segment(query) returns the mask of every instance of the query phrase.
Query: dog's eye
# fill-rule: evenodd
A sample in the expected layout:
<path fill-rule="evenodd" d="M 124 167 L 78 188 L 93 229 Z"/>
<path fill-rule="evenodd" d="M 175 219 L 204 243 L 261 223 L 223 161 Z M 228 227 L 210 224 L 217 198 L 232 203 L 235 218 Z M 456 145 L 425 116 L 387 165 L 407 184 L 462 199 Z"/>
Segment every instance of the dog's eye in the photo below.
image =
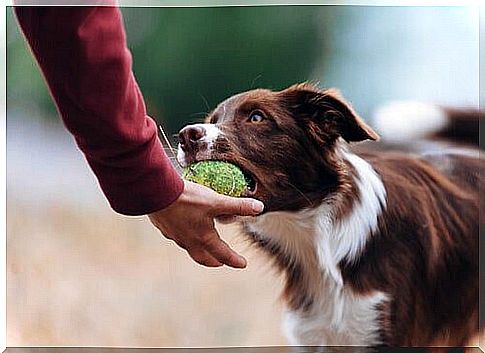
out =
<path fill-rule="evenodd" d="M 262 113 L 257 111 L 250 114 L 249 121 L 252 123 L 259 123 L 263 121 L 264 119 L 264 117 Z"/>

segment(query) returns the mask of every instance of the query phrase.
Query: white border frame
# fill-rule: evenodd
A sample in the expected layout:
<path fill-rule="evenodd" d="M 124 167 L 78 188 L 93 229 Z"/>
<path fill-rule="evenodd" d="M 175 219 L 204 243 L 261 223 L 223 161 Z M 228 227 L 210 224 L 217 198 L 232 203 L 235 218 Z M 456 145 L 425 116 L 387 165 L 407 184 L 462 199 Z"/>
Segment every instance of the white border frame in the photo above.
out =
<path fill-rule="evenodd" d="M 15 5 L 24 6 L 60 6 L 64 5 L 75 6 L 87 6 L 91 5 L 104 6 L 110 6 L 112 2 L 107 0 L 6 0 L 2 0 L 2 5 L 0 11 L 0 63 L 1 73 L 0 78 L 1 82 L 0 95 L 0 191 L 0 228 L 3 239 L 0 244 L 0 346 L 3 352 L 6 348 L 6 256 L 6 144 L 6 20 L 6 7 Z M 122 7 L 216 7 L 299 5 L 339 5 L 343 6 L 350 5 L 373 6 L 445 6 L 476 7 L 481 19 L 485 18 L 485 2 L 481 0 L 393 0 L 328 0 L 324 1 L 312 0 L 249 0 L 245 1 L 223 0 L 119 0 L 118 4 Z M 485 99 L 485 87 L 480 87 L 479 91 L 481 104 Z M 485 342 L 480 341 L 479 346 L 485 351 Z M 480 82 L 484 72 L 480 70 Z M 480 50 L 484 47 L 480 41 Z M 482 60 L 480 60 L 480 69 L 482 65 Z"/>

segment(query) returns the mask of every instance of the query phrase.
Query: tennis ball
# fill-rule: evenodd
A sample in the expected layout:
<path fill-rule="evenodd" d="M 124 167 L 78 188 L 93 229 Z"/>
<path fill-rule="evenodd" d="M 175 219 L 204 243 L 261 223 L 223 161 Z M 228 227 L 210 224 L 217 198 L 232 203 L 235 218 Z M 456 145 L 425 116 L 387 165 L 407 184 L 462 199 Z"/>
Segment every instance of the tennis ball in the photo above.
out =
<path fill-rule="evenodd" d="M 247 183 L 244 175 L 240 168 L 233 164 L 227 162 L 207 160 L 195 163 L 185 168 L 182 175 L 184 179 L 206 186 L 221 194 L 236 197 L 242 196 L 247 187 Z"/>

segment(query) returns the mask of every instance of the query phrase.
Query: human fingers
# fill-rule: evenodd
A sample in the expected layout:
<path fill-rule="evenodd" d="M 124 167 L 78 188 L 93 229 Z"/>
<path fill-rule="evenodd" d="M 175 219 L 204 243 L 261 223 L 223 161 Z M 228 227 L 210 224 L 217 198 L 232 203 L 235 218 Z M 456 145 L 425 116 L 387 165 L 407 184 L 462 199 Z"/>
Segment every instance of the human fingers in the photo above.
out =
<path fill-rule="evenodd" d="M 187 251 L 191 258 L 198 263 L 204 266 L 209 267 L 219 267 L 223 265 L 223 263 L 222 263 L 212 256 L 210 253 L 199 246 L 193 246 L 195 247 L 186 248 Z"/>
<path fill-rule="evenodd" d="M 201 244 L 204 249 L 212 256 L 217 260 L 222 263 L 231 267 L 238 268 L 245 268 L 247 264 L 246 259 L 240 255 L 230 248 L 228 244 L 223 241 L 219 236 L 214 228 L 204 237 Z"/>
<path fill-rule="evenodd" d="M 217 199 L 213 201 L 213 212 L 215 217 L 220 216 L 229 216 L 233 215 L 246 216 L 254 216 L 260 214 L 264 209 L 264 204 L 260 201 L 255 199 L 247 198 L 238 198 L 221 195 L 218 195 Z"/>

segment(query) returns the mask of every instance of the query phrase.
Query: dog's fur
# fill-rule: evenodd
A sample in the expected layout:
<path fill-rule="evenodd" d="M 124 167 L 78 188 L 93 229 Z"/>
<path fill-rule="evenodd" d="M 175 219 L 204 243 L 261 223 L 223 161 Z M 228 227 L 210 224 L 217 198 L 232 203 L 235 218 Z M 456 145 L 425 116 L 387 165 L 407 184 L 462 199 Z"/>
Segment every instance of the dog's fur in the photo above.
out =
<path fill-rule="evenodd" d="M 485 182 L 480 174 L 483 164 L 474 149 L 461 154 L 452 150 L 427 153 L 388 152 L 360 147 L 357 153 L 347 143 L 378 139 L 378 135 L 360 118 L 335 90 L 322 91 L 310 84 L 300 84 L 278 92 L 259 89 L 236 95 L 221 103 L 208 117 L 207 123 L 189 126 L 181 131 L 178 159 L 184 165 L 207 159 L 228 161 L 241 167 L 253 183 L 246 195 L 265 202 L 265 213 L 257 217 L 245 217 L 240 220 L 245 233 L 272 258 L 286 278 L 283 298 L 287 307 L 285 327 L 291 344 L 310 345 L 463 345 L 478 332 L 478 264 L 479 200 Z"/>

